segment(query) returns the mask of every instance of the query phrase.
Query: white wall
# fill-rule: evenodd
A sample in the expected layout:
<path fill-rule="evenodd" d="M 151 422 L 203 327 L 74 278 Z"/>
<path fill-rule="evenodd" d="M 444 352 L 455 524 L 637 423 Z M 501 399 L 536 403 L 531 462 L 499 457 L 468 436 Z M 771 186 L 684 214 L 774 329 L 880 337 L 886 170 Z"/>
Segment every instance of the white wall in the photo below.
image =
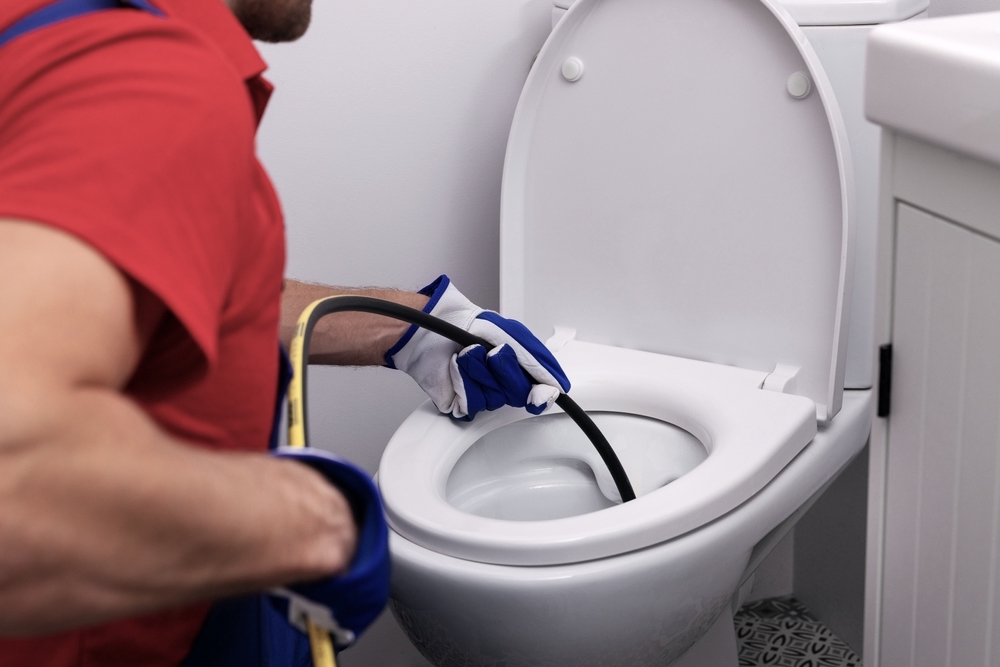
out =
<path fill-rule="evenodd" d="M 446 271 L 469 298 L 489 308 L 498 303 L 498 230 L 500 181 L 506 138 L 518 94 L 532 60 L 550 30 L 549 0 L 430 0 L 375 3 L 316 0 L 313 26 L 297 44 L 260 46 L 278 88 L 259 132 L 259 152 L 276 184 L 286 211 L 289 243 L 288 276 L 332 284 L 393 286 L 416 289 Z M 318 443 L 354 458 L 374 472 L 382 448 L 397 424 L 421 399 L 422 393 L 400 374 L 380 369 L 354 370 L 317 371 L 311 406 Z"/>
<path fill-rule="evenodd" d="M 303 39 L 292 45 L 261 45 L 261 51 L 271 67 L 267 76 L 278 86 L 259 133 L 259 152 L 278 189 L 285 208 L 289 241 L 288 276 L 330 284 L 391 286 L 414 289 L 447 272 L 467 296 L 486 307 L 498 306 L 498 229 L 501 174 L 507 134 L 520 89 L 533 59 L 550 30 L 551 0 L 432 0 L 381 2 L 315 0 L 313 25 Z M 316 369 L 310 375 L 311 442 L 344 455 L 374 473 L 383 448 L 397 426 L 424 396 L 406 375 L 384 369 Z M 423 663 L 390 619 L 382 619 L 373 631 L 342 657 L 344 666 L 407 667 Z"/>
<path fill-rule="evenodd" d="M 928 15 L 932 17 L 957 14 L 985 12 L 990 11 L 1000 11 L 1000 0 L 931 0 Z"/>

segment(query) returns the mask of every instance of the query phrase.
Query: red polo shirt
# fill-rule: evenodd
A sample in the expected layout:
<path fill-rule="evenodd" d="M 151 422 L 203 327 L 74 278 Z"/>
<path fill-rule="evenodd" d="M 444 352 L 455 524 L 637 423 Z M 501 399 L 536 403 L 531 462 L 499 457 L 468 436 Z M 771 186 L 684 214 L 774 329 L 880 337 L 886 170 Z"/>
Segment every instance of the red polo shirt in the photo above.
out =
<path fill-rule="evenodd" d="M 277 380 L 277 332 L 284 261 L 284 232 L 279 203 L 255 154 L 253 137 L 271 87 L 259 76 L 265 67 L 250 39 L 221 0 L 155 0 L 165 19 L 139 10 L 115 9 L 72 19 L 19 37 L 0 49 L 0 215 L 56 227 L 85 241 L 142 286 L 167 309 L 127 391 L 163 428 L 193 444 L 218 449 L 265 450 L 271 424 Z M 39 639 L 0 641 L 0 667 L 176 666 L 182 661 L 203 621 L 208 605 L 197 605 Z M 4 0 L 0 5 L 1 30 L 51 0 Z"/>

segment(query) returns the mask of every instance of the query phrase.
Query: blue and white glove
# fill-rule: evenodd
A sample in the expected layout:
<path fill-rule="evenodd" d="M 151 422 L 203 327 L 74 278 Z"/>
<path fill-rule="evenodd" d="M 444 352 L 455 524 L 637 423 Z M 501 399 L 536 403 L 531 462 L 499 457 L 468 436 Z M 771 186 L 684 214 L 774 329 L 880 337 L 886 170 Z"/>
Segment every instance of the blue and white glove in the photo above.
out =
<path fill-rule="evenodd" d="M 423 311 L 485 339 L 494 346 L 488 351 L 478 344 L 464 348 L 443 337 L 413 325 L 385 355 L 386 365 L 403 370 L 416 380 L 440 411 L 460 420 L 470 420 L 481 410 L 494 410 L 505 405 L 524 407 L 532 414 L 539 414 L 549 407 L 561 393 L 570 390 L 569 380 L 550 351 L 520 322 L 508 319 L 473 304 L 453 286 L 447 276 L 443 275 L 419 292 L 431 297 Z"/>
<path fill-rule="evenodd" d="M 282 447 L 274 451 L 274 456 L 296 460 L 312 468 L 321 474 L 345 496 L 351 507 L 358 530 L 358 540 L 355 554 L 347 574 L 270 590 L 272 601 L 286 614 L 290 623 L 303 631 L 307 631 L 306 618 L 330 632 L 338 650 L 351 645 L 382 611 L 388 601 L 390 580 L 390 562 L 387 527 L 379 494 L 372 480 L 363 470 L 325 451 L 311 448 L 294 448 Z"/>

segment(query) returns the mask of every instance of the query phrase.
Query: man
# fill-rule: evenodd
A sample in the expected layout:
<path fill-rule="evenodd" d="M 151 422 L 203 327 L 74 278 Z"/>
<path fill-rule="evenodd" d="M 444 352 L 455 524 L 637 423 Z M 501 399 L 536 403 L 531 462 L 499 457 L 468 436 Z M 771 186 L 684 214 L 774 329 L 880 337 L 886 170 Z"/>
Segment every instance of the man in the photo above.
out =
<path fill-rule="evenodd" d="M 121 7 L 79 14 L 5 39 L 3 31 L 45 15 L 53 0 L 6 0 L 0 10 L 0 637 L 0 665 L 180 665 L 199 636 L 213 600 L 341 574 L 351 569 L 357 533 L 351 503 L 329 478 L 294 460 L 266 455 L 278 385 L 278 329 L 287 344 L 299 311 L 314 299 L 345 291 L 283 280 L 284 232 L 278 201 L 253 151 L 254 133 L 271 90 L 249 36 L 270 41 L 295 40 L 308 26 L 310 0 L 122 0 Z M 523 327 L 475 308 L 443 278 L 419 294 L 377 289 L 364 292 L 435 313 L 486 338 L 498 348 L 464 350 L 399 322 L 364 314 L 342 314 L 322 320 L 313 337 L 312 360 L 323 363 L 392 365 L 413 374 L 442 411 L 462 419 L 507 402 L 541 412 L 568 383 L 555 361 Z M 529 368 L 530 376 L 510 373 L 511 360 Z"/>

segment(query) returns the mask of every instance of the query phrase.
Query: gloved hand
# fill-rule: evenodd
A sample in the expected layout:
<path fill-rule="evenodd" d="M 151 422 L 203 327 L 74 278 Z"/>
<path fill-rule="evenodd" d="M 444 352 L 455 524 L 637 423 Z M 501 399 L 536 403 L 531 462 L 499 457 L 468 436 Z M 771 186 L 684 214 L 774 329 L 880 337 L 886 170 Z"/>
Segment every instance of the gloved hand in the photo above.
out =
<path fill-rule="evenodd" d="M 276 457 L 292 459 L 309 466 L 320 473 L 345 496 L 351 506 L 358 529 L 358 539 L 355 556 L 346 574 L 270 590 L 273 602 L 283 610 L 291 623 L 306 632 L 306 617 L 330 632 L 338 649 L 348 646 L 371 624 L 385 606 L 389 596 L 390 562 L 387 527 L 378 491 L 367 473 L 329 453 L 319 449 L 282 447 L 272 452 Z"/>
<path fill-rule="evenodd" d="M 431 297 L 423 311 L 485 339 L 495 347 L 489 350 L 477 345 L 464 348 L 443 337 L 413 325 L 385 355 L 386 365 L 408 372 L 430 397 L 439 410 L 461 420 L 469 420 L 482 410 L 494 410 L 504 405 L 524 407 L 532 414 L 539 414 L 549 407 L 561 393 L 569 391 L 570 383 L 552 353 L 521 323 L 476 306 L 457 290 L 446 276 L 442 276 L 419 292 Z"/>

